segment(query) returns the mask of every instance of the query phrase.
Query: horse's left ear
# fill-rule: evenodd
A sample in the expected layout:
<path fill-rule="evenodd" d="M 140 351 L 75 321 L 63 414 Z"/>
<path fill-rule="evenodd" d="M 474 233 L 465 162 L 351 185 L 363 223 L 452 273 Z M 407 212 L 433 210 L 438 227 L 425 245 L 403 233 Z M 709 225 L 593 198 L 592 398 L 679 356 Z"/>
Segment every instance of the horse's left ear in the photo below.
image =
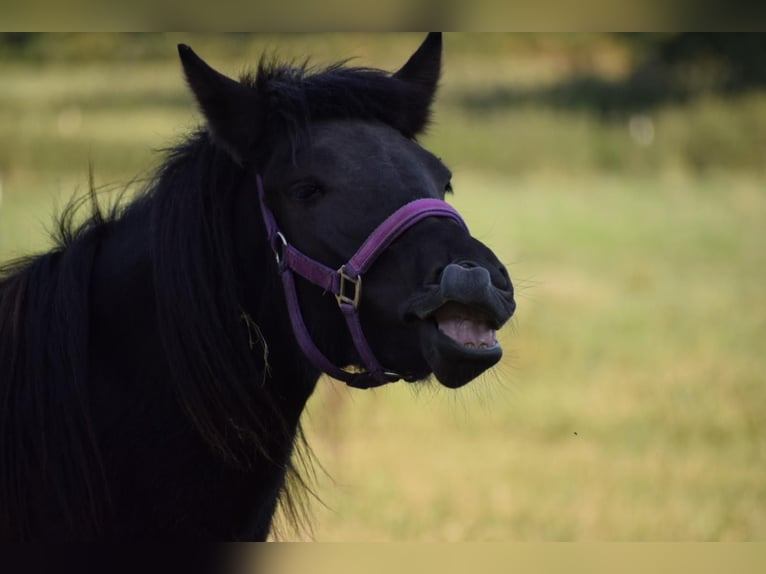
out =
<path fill-rule="evenodd" d="M 421 45 L 402 68 L 394 74 L 396 78 L 422 87 L 430 92 L 434 96 L 441 72 L 442 38 L 442 33 L 429 33 Z"/>
<path fill-rule="evenodd" d="M 187 81 L 207 121 L 209 130 L 214 142 L 227 151 L 238 163 L 242 163 L 256 138 L 259 123 L 258 100 L 256 93 L 238 82 L 216 71 L 205 62 L 186 44 L 178 44 L 179 54 Z"/>
<path fill-rule="evenodd" d="M 412 119 L 421 125 L 413 125 L 411 131 L 418 134 L 428 122 L 431 105 L 435 96 L 441 72 L 442 48 L 442 33 L 429 33 L 423 42 L 402 68 L 392 76 L 397 79 L 405 82 L 416 89 L 417 98 L 410 104 L 420 108 Z"/>

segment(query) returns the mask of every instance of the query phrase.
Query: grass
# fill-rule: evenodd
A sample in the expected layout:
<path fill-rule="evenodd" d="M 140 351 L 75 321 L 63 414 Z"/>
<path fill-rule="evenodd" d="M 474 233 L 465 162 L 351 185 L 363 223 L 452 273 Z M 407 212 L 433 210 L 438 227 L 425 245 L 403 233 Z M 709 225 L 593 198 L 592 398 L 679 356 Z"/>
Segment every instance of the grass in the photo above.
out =
<path fill-rule="evenodd" d="M 466 177 L 465 185 L 482 191 L 481 199 L 455 198 L 472 228 L 485 230 L 486 239 L 505 258 L 520 287 L 518 315 L 502 339 L 508 355 L 496 372 L 457 393 L 429 389 L 415 397 L 409 388 L 389 388 L 363 394 L 333 388 L 315 397 L 317 449 L 337 484 L 326 486 L 331 509 L 320 514 L 317 538 L 335 540 L 505 540 L 738 540 L 764 537 L 766 524 L 764 404 L 762 345 L 766 337 L 766 303 L 762 295 L 766 257 L 762 249 L 766 198 L 756 182 L 722 180 L 707 183 L 707 189 L 655 181 L 627 183 L 602 177 L 565 186 L 537 180 L 524 182 L 481 175 Z M 323 421 L 329 406 L 339 419 L 332 428 Z"/>
<path fill-rule="evenodd" d="M 495 370 L 460 391 L 400 384 L 361 393 L 323 379 L 304 418 L 309 439 L 330 477 L 320 473 L 317 490 L 327 507 L 315 504 L 315 539 L 322 540 L 763 540 L 766 536 L 766 402 L 764 346 L 766 339 L 766 194 L 763 161 L 766 149 L 766 95 L 752 92 L 727 99 L 710 94 L 683 105 L 669 103 L 641 112 L 652 121 L 653 137 L 648 143 L 631 135 L 629 115 L 604 117 L 592 109 L 528 102 L 475 109 L 465 104 L 465 96 L 508 89 L 543 90 L 590 62 L 590 72 L 618 79 L 630 60 L 624 49 L 603 37 L 479 37 L 447 35 L 443 97 L 437 105 L 437 121 L 424 143 L 445 159 L 454 171 L 455 202 L 473 231 L 507 263 L 518 290 L 519 313 L 501 335 L 507 356 Z M 146 174 L 159 158 L 150 151 L 173 143 L 198 121 L 174 61 L 160 56 L 185 39 L 227 72 L 236 74 L 242 62 L 254 62 L 262 46 L 281 47 L 289 54 L 313 53 L 324 62 L 357 53 L 362 64 L 396 67 L 418 40 L 412 35 L 266 38 L 201 36 L 191 40 L 173 35 L 144 38 L 145 48 L 118 49 L 134 39 L 74 37 L 59 59 L 49 56 L 57 40 L 43 38 L 35 58 L 0 62 L 0 261 L 46 245 L 45 230 L 54 207 L 87 183 L 88 162 L 93 162 L 98 184 L 111 184 Z M 109 60 L 76 57 L 87 52 L 78 42 L 111 55 Z"/>

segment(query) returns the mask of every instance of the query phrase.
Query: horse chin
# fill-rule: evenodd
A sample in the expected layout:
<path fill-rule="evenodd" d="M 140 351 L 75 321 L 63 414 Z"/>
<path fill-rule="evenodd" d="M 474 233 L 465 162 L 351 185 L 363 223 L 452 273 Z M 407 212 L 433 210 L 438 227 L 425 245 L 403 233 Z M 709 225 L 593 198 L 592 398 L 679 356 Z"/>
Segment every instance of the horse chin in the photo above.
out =
<path fill-rule="evenodd" d="M 443 385 L 450 388 L 458 388 L 468 383 L 499 362 L 502 357 L 502 349 L 496 339 L 493 344 L 485 347 L 473 346 L 467 346 L 440 329 L 436 321 L 424 320 L 421 325 L 421 350 L 424 358 L 429 365 L 438 381 Z"/>

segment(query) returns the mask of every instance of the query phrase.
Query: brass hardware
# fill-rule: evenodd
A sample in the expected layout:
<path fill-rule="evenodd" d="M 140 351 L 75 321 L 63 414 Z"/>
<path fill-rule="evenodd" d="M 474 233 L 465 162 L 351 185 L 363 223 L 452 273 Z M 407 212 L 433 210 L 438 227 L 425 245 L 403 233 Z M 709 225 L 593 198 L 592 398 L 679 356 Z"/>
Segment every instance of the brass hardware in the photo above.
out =
<path fill-rule="evenodd" d="M 355 310 L 358 309 L 361 296 L 361 275 L 355 278 L 348 275 L 345 271 L 345 265 L 340 267 L 337 271 L 340 277 L 340 282 L 338 292 L 336 298 L 339 306 L 346 304 L 351 304 Z M 354 287 L 353 297 L 347 295 L 347 285 L 351 283 Z"/>

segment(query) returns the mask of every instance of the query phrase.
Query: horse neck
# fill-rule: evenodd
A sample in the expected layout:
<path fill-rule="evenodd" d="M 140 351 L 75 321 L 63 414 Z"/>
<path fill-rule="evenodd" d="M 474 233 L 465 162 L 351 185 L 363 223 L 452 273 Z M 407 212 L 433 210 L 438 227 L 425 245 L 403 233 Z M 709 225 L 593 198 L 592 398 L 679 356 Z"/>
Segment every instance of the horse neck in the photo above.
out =
<path fill-rule="evenodd" d="M 122 361 L 141 369 L 131 377 L 148 381 L 142 391 L 150 396 L 157 391 L 150 386 L 171 383 L 186 412 L 208 443 L 226 457 L 237 457 L 223 438 L 234 434 L 227 426 L 231 422 L 270 457 L 283 459 L 291 444 L 302 411 L 319 375 L 304 359 L 291 334 L 283 295 L 253 195 L 237 193 L 231 186 L 242 184 L 242 177 L 216 175 L 215 170 L 234 168 L 220 154 L 208 149 L 178 159 L 176 164 L 161 174 L 153 192 L 127 210 L 100 249 L 94 272 L 94 308 L 98 314 L 97 327 L 106 333 L 118 324 L 128 345 L 121 351 Z M 191 202 L 201 211 L 186 209 Z M 190 194 L 179 202 L 179 193 Z"/>

